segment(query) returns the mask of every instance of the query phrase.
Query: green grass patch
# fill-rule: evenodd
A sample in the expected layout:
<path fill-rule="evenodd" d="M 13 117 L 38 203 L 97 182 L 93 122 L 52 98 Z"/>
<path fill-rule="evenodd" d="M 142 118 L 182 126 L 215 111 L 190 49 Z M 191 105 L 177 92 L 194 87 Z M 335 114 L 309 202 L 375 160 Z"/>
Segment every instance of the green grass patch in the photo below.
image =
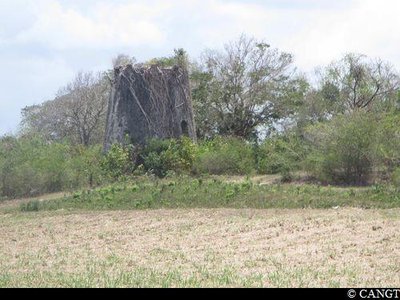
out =
<path fill-rule="evenodd" d="M 256 272 L 244 276 L 237 269 L 230 267 L 210 270 L 203 266 L 199 266 L 191 272 L 185 272 L 180 268 L 174 268 L 163 271 L 150 268 L 138 267 L 133 267 L 131 271 L 117 271 L 115 266 L 106 267 L 93 264 L 85 271 L 77 273 L 67 273 L 59 271 L 43 271 L 20 273 L 6 273 L 0 275 L 0 288 L 8 288 L 12 287 L 27 288 L 135 288 L 174 288 L 233 287 L 255 288 L 266 287 L 288 288 L 295 287 L 305 288 L 322 285 L 334 288 L 340 287 L 341 283 L 334 280 L 334 278 L 341 278 L 356 285 L 358 276 L 356 271 L 350 269 L 340 270 L 333 268 L 326 271 L 315 270 L 308 267 L 286 268 L 280 268 L 274 271 L 262 273 Z"/>
<path fill-rule="evenodd" d="M 277 208 L 291 209 L 298 208 L 328 208 L 337 207 L 384 208 L 393 208 L 400 207 L 400 193 L 388 186 L 376 186 L 365 188 L 340 188 L 328 186 L 279 184 L 269 185 L 258 185 L 249 180 L 239 183 L 229 183 L 217 179 L 180 177 L 172 179 L 158 179 L 140 178 L 134 181 L 118 183 L 92 190 L 83 190 L 70 196 L 54 200 L 47 200 L 43 201 L 33 200 L 20 205 L 20 211 L 31 212 L 46 210 L 57 210 L 61 209 L 70 210 L 117 210 L 175 208 L 254 208 L 258 209 Z"/>
<path fill-rule="evenodd" d="M 136 268 L 130 272 L 114 272 L 110 274 L 105 270 L 99 270 L 94 268 L 86 272 L 74 274 L 44 272 L 36 273 L 14 274 L 4 274 L 0 275 L 0 288 L 11 287 L 22 287 L 26 288 L 37 287 L 47 288 L 52 287 L 75 288 L 86 288 L 90 287 L 109 288 L 143 287 L 160 288 L 166 288 L 177 287 L 181 288 L 218 287 L 232 287 L 236 286 L 247 287 L 263 287 L 262 275 L 241 276 L 233 270 L 227 268 L 215 273 L 200 270 L 192 274 L 183 274 L 181 270 L 170 270 L 163 272 L 146 268 Z"/>

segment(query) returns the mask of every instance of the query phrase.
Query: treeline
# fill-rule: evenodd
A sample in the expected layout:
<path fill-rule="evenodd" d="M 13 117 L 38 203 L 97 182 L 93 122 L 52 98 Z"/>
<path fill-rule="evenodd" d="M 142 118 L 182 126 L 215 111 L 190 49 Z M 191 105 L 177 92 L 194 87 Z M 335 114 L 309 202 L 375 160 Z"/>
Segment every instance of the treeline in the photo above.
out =
<path fill-rule="evenodd" d="M 22 111 L 21 131 L 16 137 L 5 136 L 0 141 L 0 194 L 9 197 L 77 188 L 119 179 L 134 174 L 152 173 L 161 177 L 174 173 L 209 174 L 262 174 L 281 173 L 285 180 L 291 180 L 297 171 L 302 171 L 311 180 L 329 184 L 365 185 L 380 182 L 398 184 L 400 180 L 400 75 L 390 63 L 353 53 L 347 54 L 327 66 L 320 67 L 310 79 L 296 69 L 292 55 L 273 48 L 264 42 L 243 35 L 237 40 L 226 44 L 222 51 L 206 50 L 197 61 L 191 60 L 183 49 L 177 49 L 171 57 L 155 58 L 140 65 L 157 64 L 163 66 L 181 65 L 189 69 L 194 109 L 199 141 L 196 145 L 185 139 L 177 141 L 150 141 L 147 146 L 141 149 L 134 145 L 115 145 L 108 155 L 102 155 L 107 107 L 113 76 L 112 69 L 99 74 L 81 73 L 57 94 L 56 98 L 39 105 L 27 107 Z M 113 62 L 114 67 L 137 63 L 135 59 L 125 55 L 119 55 Z"/>

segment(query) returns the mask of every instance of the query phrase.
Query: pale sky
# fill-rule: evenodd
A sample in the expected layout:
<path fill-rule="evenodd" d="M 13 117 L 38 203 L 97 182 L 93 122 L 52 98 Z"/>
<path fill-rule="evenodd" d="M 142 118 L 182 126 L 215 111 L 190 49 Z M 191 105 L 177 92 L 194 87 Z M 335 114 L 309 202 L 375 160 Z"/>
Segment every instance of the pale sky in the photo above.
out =
<path fill-rule="evenodd" d="M 223 44 L 238 37 L 242 33 L 262 39 L 272 46 L 294 54 L 296 67 L 305 72 L 311 72 L 315 67 L 327 64 L 347 52 L 362 53 L 372 57 L 379 57 L 390 62 L 400 70 L 400 0 L 252 0 L 248 1 L 232 0 L 76 0 L 0 0 L 0 135 L 16 131 L 20 118 L 20 108 L 52 99 L 59 88 L 69 82 L 78 71 L 103 70 L 110 68 L 112 58 L 122 52 L 143 60 L 171 54 L 174 48 L 184 47 L 195 60 L 205 48 L 221 48 Z"/>

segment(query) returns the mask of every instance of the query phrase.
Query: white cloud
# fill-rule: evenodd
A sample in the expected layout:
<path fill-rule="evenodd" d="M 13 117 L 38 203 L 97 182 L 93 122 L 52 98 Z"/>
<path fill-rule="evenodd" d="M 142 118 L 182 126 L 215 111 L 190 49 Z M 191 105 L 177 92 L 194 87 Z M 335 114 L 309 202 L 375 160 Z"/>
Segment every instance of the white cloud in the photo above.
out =
<path fill-rule="evenodd" d="M 289 49 L 293 49 L 297 55 L 297 61 L 300 67 L 309 69 L 318 65 L 326 64 L 347 52 L 354 52 L 363 53 L 375 57 L 380 57 L 393 63 L 400 68 L 400 37 L 396 32 L 400 25 L 400 19 L 398 15 L 400 11 L 400 2 L 396 0 L 357 0 L 345 10 L 329 11 L 321 11 L 314 15 L 310 16 L 309 20 L 305 22 L 296 35 L 289 38 L 284 44 Z"/>
<path fill-rule="evenodd" d="M 36 8 L 36 19 L 32 27 L 19 33 L 14 40 L 17 44 L 21 44 L 33 42 L 38 42 L 59 50 L 74 48 L 110 48 L 148 44 L 158 45 L 164 41 L 165 35 L 156 23 L 157 16 L 158 18 L 166 5 L 161 5 L 156 9 L 142 3 L 119 4 L 105 3 L 100 2 L 91 7 L 89 13 L 85 13 L 75 8 L 65 6 L 54 0 L 47 1 L 42 1 Z"/>
<path fill-rule="evenodd" d="M 158 0 L 118 1 L 92 0 L 87 10 L 77 5 L 67 5 L 72 1 L 39 0 L 23 9 L 16 25 L 8 27 L 18 31 L 16 35 L 9 35 L 8 43 L 22 45 L 32 43 L 39 43 L 56 50 L 81 49 L 115 49 L 141 47 L 157 49 L 171 49 L 182 44 L 195 49 L 218 46 L 244 32 L 265 39 L 273 45 L 295 54 L 300 66 L 308 69 L 315 65 L 324 64 L 348 51 L 355 51 L 394 60 L 399 60 L 398 50 L 395 45 L 399 45 L 400 35 L 396 34 L 396 29 L 400 27 L 400 19 L 398 15 L 400 4 L 399 0 L 363 0 L 339 1 L 334 5 L 327 1 L 316 0 L 284 1 L 245 1 L 197 0 L 180 1 L 176 0 L 164 1 Z M 13 5 L 9 4 L 3 10 L 9 13 Z M 29 19 L 31 27 L 27 26 L 21 19 Z M 23 0 L 18 0 L 18 6 L 22 7 Z M 2 41 L 0 33 L 0 43 L 5 41 L 4 36 Z M 35 17 L 32 22 L 32 13 Z"/>
<path fill-rule="evenodd" d="M 272 24 L 278 20 L 279 16 L 272 10 L 265 9 L 260 5 L 241 2 L 227 2 L 212 0 L 207 0 L 203 1 L 196 1 L 198 6 L 196 8 L 199 15 L 199 27 L 194 29 L 200 39 L 209 45 L 217 45 L 232 39 L 236 38 L 243 33 L 248 33 L 261 38 L 268 34 L 268 24 Z M 194 15 L 197 13 L 193 10 Z"/>

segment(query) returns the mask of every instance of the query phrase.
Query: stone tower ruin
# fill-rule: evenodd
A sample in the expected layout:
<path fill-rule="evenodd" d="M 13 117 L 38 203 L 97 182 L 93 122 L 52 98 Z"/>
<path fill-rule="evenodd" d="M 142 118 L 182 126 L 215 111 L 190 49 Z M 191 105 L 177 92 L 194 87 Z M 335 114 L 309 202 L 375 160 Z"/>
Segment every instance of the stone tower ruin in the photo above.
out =
<path fill-rule="evenodd" d="M 196 135 L 188 73 L 184 68 L 177 66 L 170 68 L 162 68 L 156 65 L 148 67 L 139 67 L 131 65 L 114 68 L 114 79 L 109 103 L 106 130 L 104 150 L 108 151 L 113 143 L 125 143 L 127 136 L 133 144 L 144 144 L 148 138 L 178 138 L 182 136 L 187 136 L 196 141 Z"/>

